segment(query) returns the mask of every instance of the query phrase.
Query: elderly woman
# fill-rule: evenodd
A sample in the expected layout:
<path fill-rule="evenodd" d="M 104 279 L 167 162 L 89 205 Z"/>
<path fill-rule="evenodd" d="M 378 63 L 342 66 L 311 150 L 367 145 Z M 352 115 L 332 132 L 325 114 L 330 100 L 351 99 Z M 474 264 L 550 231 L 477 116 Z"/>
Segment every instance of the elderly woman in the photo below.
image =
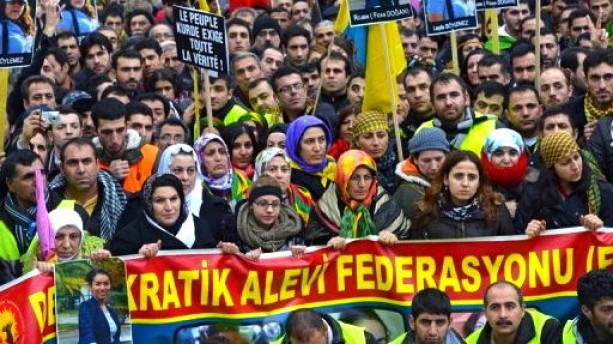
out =
<path fill-rule="evenodd" d="M 317 201 L 323 194 L 329 184 L 334 182 L 334 172 L 336 168 L 336 164 L 332 158 L 326 155 L 332 140 L 332 136 L 328 127 L 322 120 L 314 116 L 301 116 L 292 122 L 289 127 L 286 136 L 286 147 L 287 153 L 291 160 L 291 166 L 292 170 L 291 181 L 296 184 L 305 187 L 311 194 L 314 201 Z"/>
<path fill-rule="evenodd" d="M 159 174 L 170 173 L 178 177 L 182 184 L 187 206 L 190 212 L 201 219 L 208 221 L 212 228 L 217 228 L 222 224 L 225 217 L 232 214 L 229 204 L 221 198 L 212 194 L 212 193 L 204 184 L 202 177 L 200 160 L 192 147 L 185 144 L 174 144 L 165 149 L 160 159 L 157 172 Z"/>
<path fill-rule="evenodd" d="M 417 217 L 410 238 L 419 239 L 443 239 L 490 236 L 508 235 L 519 234 L 514 229 L 510 215 L 504 204 L 504 199 L 501 194 L 494 192 L 480 161 L 475 154 L 469 151 L 458 150 L 448 153 L 444 162 L 420 206 L 421 213 Z"/>
<path fill-rule="evenodd" d="M 88 258 L 94 260 L 103 260 L 111 257 L 111 253 L 107 250 L 103 249 L 104 242 L 101 238 L 89 235 L 85 231 L 82 216 L 75 210 L 64 208 L 57 208 L 52 211 L 48 215 L 50 227 L 54 235 L 54 240 L 55 252 L 45 261 L 36 261 L 36 268 L 42 272 L 52 271 L 55 263 L 60 262 Z"/>
<path fill-rule="evenodd" d="M 517 204 L 522 192 L 522 185 L 528 169 L 529 159 L 529 154 L 524 144 L 523 139 L 520 134 L 510 129 L 504 128 L 491 131 L 486 138 L 481 155 L 481 161 L 495 191 L 502 193 L 505 198 L 505 203 L 512 217 L 516 216 L 515 215 Z"/>
<path fill-rule="evenodd" d="M 234 170 L 231 163 L 229 150 L 224 141 L 219 135 L 208 133 L 200 137 L 194 144 L 194 148 L 201 160 L 202 178 L 213 194 L 224 199 L 229 202 L 232 208 L 239 202 L 247 198 L 249 188 L 251 181 L 239 171 Z"/>
<path fill-rule="evenodd" d="M 358 115 L 353 128 L 353 140 L 354 146 L 367 153 L 376 163 L 379 184 L 383 187 L 388 194 L 394 194 L 397 187 L 397 183 L 395 175 L 395 170 L 398 160 L 393 147 L 389 139 L 389 123 L 386 115 L 378 111 L 368 111 Z"/>
<path fill-rule="evenodd" d="M 613 197 L 613 187 L 609 184 L 598 179 L 597 174 L 592 171 L 571 133 L 558 131 L 550 134 L 543 138 L 540 144 L 540 152 L 545 169 L 540 172 L 538 183 L 526 183 L 518 207 L 515 222 L 516 230 L 521 231 L 531 236 L 540 234 L 543 230 L 578 226 L 583 226 L 589 229 L 596 229 L 604 226 L 613 226 L 613 206 L 610 201 Z"/>
<path fill-rule="evenodd" d="M 370 235 L 379 235 L 380 241 L 386 244 L 394 244 L 397 240 L 408 237 L 410 224 L 397 204 L 378 183 L 378 175 L 375 165 L 374 159 L 364 152 L 359 150 L 349 150 L 340 156 L 336 173 L 337 184 L 331 184 L 323 195 L 318 201 L 304 235 L 307 245 L 321 245 L 326 244 L 335 248 L 342 248 L 345 244 L 345 238 L 358 238 Z"/>
<path fill-rule="evenodd" d="M 197 155 L 191 146 L 184 144 L 174 144 L 165 149 L 159 161 L 157 173 L 160 174 L 171 173 L 180 179 L 183 189 L 187 206 L 190 212 L 198 217 L 200 210 L 202 203 L 202 198 L 203 190 L 200 163 Z"/>
<path fill-rule="evenodd" d="M 302 229 L 302 224 L 298 215 L 290 205 L 283 201 L 283 192 L 280 184 L 269 176 L 262 176 L 252 185 L 249 200 L 240 205 L 237 213 L 235 226 L 232 226 L 236 233 L 227 233 L 223 236 L 230 240 L 222 242 L 219 245 L 224 253 L 246 252 L 249 259 L 257 260 L 262 252 L 266 253 L 289 250 L 295 245 L 301 243 L 300 233 Z M 304 252 L 304 247 L 300 246 L 300 253 Z"/>
<path fill-rule="evenodd" d="M 188 212 L 181 181 L 175 176 L 171 174 L 157 174 L 148 178 L 144 185 L 141 194 L 143 210 L 127 227 L 117 232 L 110 243 L 109 248 L 114 255 L 134 254 L 138 253 L 147 257 L 155 256 L 160 249 L 168 250 L 183 249 L 212 248 L 216 247 L 217 242 L 209 224 Z"/>
<path fill-rule="evenodd" d="M 274 147 L 265 149 L 257 156 L 255 166 L 255 180 L 266 175 L 270 176 L 279 183 L 283 192 L 283 199 L 287 201 L 294 209 L 301 218 L 305 226 L 308 222 L 309 216 L 312 208 L 315 204 L 308 190 L 291 182 L 291 170 L 290 165 L 291 161 L 284 150 Z"/>

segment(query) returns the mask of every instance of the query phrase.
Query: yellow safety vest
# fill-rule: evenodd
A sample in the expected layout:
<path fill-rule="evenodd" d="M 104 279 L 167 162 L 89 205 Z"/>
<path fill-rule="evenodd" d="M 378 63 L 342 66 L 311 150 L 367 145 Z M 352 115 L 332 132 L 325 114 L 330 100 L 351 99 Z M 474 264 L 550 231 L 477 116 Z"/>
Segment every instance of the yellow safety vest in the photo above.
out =
<path fill-rule="evenodd" d="M 535 330 L 535 336 L 526 344 L 540 344 L 541 342 L 542 330 L 546 322 L 550 319 L 552 319 L 552 317 L 534 310 L 525 310 L 531 317 Z M 467 344 L 477 344 L 483 330 L 482 328 L 472 333 L 466 340 L 465 340 Z"/>
<path fill-rule="evenodd" d="M 497 119 L 493 117 L 485 121 L 480 122 L 470 128 L 468 134 L 464 138 L 459 147 L 455 147 L 462 150 L 471 151 L 480 157 L 482 148 L 486 138 L 488 134 L 492 131 L 496 129 Z M 434 127 L 434 120 L 431 120 L 424 123 L 417 129 L 416 134 L 424 128 Z M 475 117 L 479 117 L 483 115 L 475 113 Z"/>

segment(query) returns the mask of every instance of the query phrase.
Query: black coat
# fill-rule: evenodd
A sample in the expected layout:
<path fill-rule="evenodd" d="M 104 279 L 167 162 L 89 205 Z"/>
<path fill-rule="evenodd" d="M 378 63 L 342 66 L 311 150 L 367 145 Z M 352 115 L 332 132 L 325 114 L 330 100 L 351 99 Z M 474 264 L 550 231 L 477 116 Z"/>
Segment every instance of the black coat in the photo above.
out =
<path fill-rule="evenodd" d="M 534 219 L 545 220 L 547 229 L 554 229 L 581 226 L 580 220 L 580 216 L 589 214 L 589 211 L 586 192 L 573 192 L 564 199 L 556 192 L 557 199 L 553 200 L 547 200 L 543 199 L 544 192 L 539 187 L 537 183 L 525 183 L 521 198 L 518 205 L 514 222 L 516 230 L 523 233 L 530 221 Z M 599 183 L 601 198 L 601 208 L 599 213 L 597 214 L 607 227 L 613 226 L 613 204 L 609 201 L 613 199 L 613 185 L 606 183 Z M 545 204 L 553 204 L 553 206 L 542 206 Z"/>
<path fill-rule="evenodd" d="M 598 165 L 608 181 L 613 183 L 613 134 L 611 125 L 613 124 L 613 118 L 608 116 L 596 122 L 597 124 L 587 144 L 588 150 L 591 151 L 598 164 Z"/>
<path fill-rule="evenodd" d="M 508 210 L 504 204 L 498 205 L 498 214 L 497 221 L 489 225 L 486 224 L 485 217 L 485 211 L 479 210 L 475 217 L 464 221 L 457 221 L 448 217 L 439 211 L 438 220 L 425 226 L 411 228 L 411 239 L 446 239 L 493 236 L 511 235 L 520 234 L 514 230 L 513 223 Z"/>
<path fill-rule="evenodd" d="M 156 243 L 159 239 L 162 242 L 160 250 L 172 250 L 189 249 L 186 245 L 174 236 L 169 233 L 163 231 L 149 223 L 145 217 L 145 213 L 141 211 L 137 218 L 126 227 L 116 232 L 114 237 L 107 247 L 114 256 L 119 255 L 138 254 L 140 248 L 145 244 Z M 218 243 L 208 223 L 192 215 L 188 215 L 193 217 L 195 229 L 195 241 L 191 249 L 198 249 L 215 248 Z"/>

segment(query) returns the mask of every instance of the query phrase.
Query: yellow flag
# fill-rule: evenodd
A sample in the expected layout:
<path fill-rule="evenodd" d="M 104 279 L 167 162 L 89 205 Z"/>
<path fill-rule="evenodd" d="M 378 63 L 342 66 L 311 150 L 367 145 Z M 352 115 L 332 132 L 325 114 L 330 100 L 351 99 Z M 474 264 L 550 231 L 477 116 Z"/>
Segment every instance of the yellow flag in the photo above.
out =
<path fill-rule="evenodd" d="M 349 12 L 347 0 L 342 0 L 340 5 L 339 12 L 336 19 L 334 26 L 334 29 L 336 33 L 343 33 L 345 29 L 346 29 L 350 22 Z"/>
<path fill-rule="evenodd" d="M 378 110 L 384 113 L 392 113 L 398 101 L 398 92 L 396 78 L 406 67 L 406 62 L 397 26 L 395 22 L 370 25 L 368 29 L 366 59 L 365 88 L 362 109 L 363 111 L 374 110 Z"/>

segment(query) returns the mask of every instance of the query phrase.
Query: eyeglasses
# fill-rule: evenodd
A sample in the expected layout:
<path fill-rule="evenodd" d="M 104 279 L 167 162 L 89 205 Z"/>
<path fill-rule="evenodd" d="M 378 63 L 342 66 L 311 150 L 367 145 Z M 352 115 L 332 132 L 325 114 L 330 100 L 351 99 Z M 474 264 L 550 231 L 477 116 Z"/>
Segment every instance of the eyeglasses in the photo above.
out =
<path fill-rule="evenodd" d="M 160 140 L 163 142 L 167 143 L 172 141 L 176 143 L 183 143 L 185 140 L 184 136 L 180 135 L 176 135 L 174 136 L 167 134 L 162 136 L 161 135 Z"/>
<path fill-rule="evenodd" d="M 256 206 L 262 209 L 267 209 L 270 207 L 274 208 L 272 209 L 277 209 L 281 206 L 281 202 L 279 201 L 268 202 L 264 200 L 257 200 L 255 203 Z"/>
<path fill-rule="evenodd" d="M 304 88 L 304 83 L 300 82 L 298 82 L 293 84 L 284 86 L 279 88 L 278 91 L 281 93 L 288 93 L 292 91 L 296 91 L 301 90 Z"/>

